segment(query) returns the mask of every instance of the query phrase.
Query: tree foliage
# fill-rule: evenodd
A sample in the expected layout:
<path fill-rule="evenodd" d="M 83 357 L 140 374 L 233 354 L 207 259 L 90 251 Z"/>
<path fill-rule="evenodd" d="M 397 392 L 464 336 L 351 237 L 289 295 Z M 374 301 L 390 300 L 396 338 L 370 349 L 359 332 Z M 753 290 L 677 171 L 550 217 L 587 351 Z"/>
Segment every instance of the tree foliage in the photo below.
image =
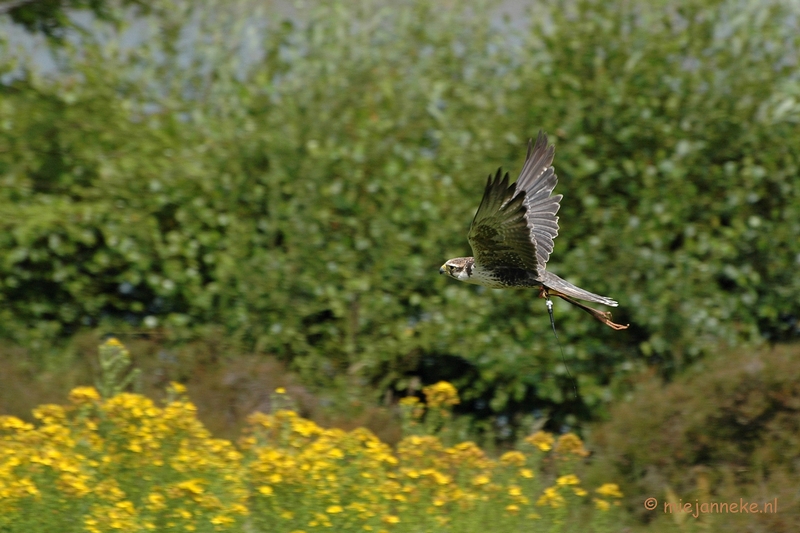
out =
<path fill-rule="evenodd" d="M 119 12 L 115 8 L 118 4 L 124 6 L 133 6 L 145 12 L 149 12 L 149 3 L 138 0 L 121 0 L 117 2 L 106 0 L 5 0 L 0 3 L 0 15 L 7 14 L 13 22 L 22 26 L 29 31 L 42 34 L 55 43 L 59 43 L 68 30 L 79 28 L 69 16 L 70 12 L 82 10 L 88 11 L 95 17 L 101 20 L 118 24 L 123 20 L 115 15 Z"/>
<path fill-rule="evenodd" d="M 80 328 L 126 322 L 188 335 L 219 326 L 247 346 L 282 356 L 311 382 L 326 384 L 348 375 L 382 387 L 407 388 L 410 377 L 456 380 L 470 409 L 494 412 L 569 404 L 571 388 L 536 291 L 495 291 L 450 282 L 435 274 L 445 258 L 469 254 L 465 232 L 480 199 L 485 176 L 500 166 L 519 172 L 527 139 L 543 127 L 556 143 L 562 227 L 549 268 L 574 283 L 620 300 L 615 319 L 633 324 L 627 332 L 611 332 L 578 311 L 556 306 L 556 320 L 570 367 L 578 379 L 583 405 L 591 411 L 608 399 L 609 386 L 646 355 L 671 367 L 720 344 L 797 337 L 800 241 L 800 80 L 797 75 L 797 7 L 778 2 L 752 3 L 689 0 L 657 6 L 636 2 L 540 2 L 524 31 L 507 23 L 487 24 L 491 5 L 443 8 L 428 1 L 323 3 L 301 13 L 301 23 L 273 19 L 257 2 L 181 2 L 147 19 L 149 31 L 135 47 L 121 45 L 123 31 L 98 25 L 95 38 L 63 47 L 60 73 L 44 78 L 33 70 L 0 90 L 0 335 L 22 342 L 67 336 Z"/>

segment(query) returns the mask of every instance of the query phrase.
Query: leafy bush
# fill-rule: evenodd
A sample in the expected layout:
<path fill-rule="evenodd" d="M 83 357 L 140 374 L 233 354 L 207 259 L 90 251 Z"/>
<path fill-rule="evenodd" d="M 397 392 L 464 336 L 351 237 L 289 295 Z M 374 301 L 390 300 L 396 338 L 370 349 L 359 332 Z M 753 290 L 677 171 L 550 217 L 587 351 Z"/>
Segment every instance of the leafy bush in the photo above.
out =
<path fill-rule="evenodd" d="M 647 497 L 667 498 L 668 493 L 677 494 L 684 501 L 732 501 L 741 498 L 754 502 L 778 501 L 778 513 L 755 514 L 748 518 L 741 515 L 707 515 L 701 521 L 712 522 L 714 530 L 795 531 L 800 523 L 797 488 L 800 424 L 800 368 L 797 364 L 798 348 L 793 346 L 755 352 L 741 351 L 706 359 L 689 374 L 664 387 L 654 379 L 644 380 L 630 399 L 612 407 L 609 421 L 593 430 L 591 441 L 597 470 L 604 479 L 613 470 L 623 479 L 629 507 L 647 521 L 663 514 L 643 511 L 642 502 Z"/>
<path fill-rule="evenodd" d="M 800 108 L 796 61 L 798 35 L 787 21 L 798 15 L 789 4 L 687 0 L 678 5 L 629 2 L 539 2 L 528 29 L 488 25 L 488 4 L 443 9 L 430 1 L 325 3 L 302 13 L 303 23 L 277 22 L 255 2 L 178 2 L 153 17 L 141 46 L 123 47 L 123 34 L 102 26 L 57 50 L 61 71 L 46 79 L 32 71 L 0 87 L 0 251 L 0 334 L 27 343 L 69 335 L 80 328 L 120 324 L 164 328 L 177 338 L 218 326 L 249 347 L 280 355 L 313 384 L 347 381 L 405 390 L 419 374 L 427 382 L 452 379 L 465 391 L 465 409 L 481 413 L 514 413 L 539 407 L 563 421 L 567 412 L 589 417 L 607 401 L 612 380 L 624 377 L 638 353 L 654 357 L 671 368 L 721 343 L 797 336 L 800 238 Z M 487 290 L 448 282 L 434 274 L 444 259 L 469 253 L 465 235 L 487 175 L 500 164 L 519 170 L 526 139 L 543 127 L 556 143 L 563 227 L 549 268 L 581 286 L 621 300 L 616 319 L 634 324 L 626 334 L 607 331 L 580 313 L 557 308 L 557 318 L 571 370 L 578 375 L 582 404 L 566 399 L 571 389 L 535 292 Z"/>

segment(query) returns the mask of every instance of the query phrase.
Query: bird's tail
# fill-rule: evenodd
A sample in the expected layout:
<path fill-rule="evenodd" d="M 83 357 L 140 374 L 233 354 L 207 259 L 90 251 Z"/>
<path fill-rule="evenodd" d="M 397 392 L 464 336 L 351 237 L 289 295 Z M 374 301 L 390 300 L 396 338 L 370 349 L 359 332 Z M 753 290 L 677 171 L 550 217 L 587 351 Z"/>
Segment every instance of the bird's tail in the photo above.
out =
<path fill-rule="evenodd" d="M 614 307 L 618 307 L 618 302 L 610 298 L 595 294 L 580 288 L 545 270 L 543 281 L 543 285 L 549 289 L 551 293 L 557 292 L 570 297 Z"/>
<path fill-rule="evenodd" d="M 601 322 L 616 330 L 628 329 L 629 325 L 623 325 L 614 323 L 610 312 L 599 311 L 573 299 L 577 298 L 615 307 L 619 304 L 612 299 L 589 292 L 574 285 L 549 272 L 545 272 L 542 292 L 541 296 L 546 297 L 549 295 L 557 296 L 585 311 Z"/>

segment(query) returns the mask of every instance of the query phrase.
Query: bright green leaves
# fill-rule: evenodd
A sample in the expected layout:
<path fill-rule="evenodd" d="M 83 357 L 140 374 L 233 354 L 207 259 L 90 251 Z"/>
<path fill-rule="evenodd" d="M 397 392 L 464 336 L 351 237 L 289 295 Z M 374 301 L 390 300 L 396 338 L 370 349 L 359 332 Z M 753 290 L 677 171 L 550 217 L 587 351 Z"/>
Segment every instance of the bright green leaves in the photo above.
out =
<path fill-rule="evenodd" d="M 606 401 L 609 384 L 630 370 L 638 354 L 675 364 L 723 341 L 740 342 L 760 335 L 790 339 L 798 312 L 800 237 L 798 94 L 784 50 L 799 38 L 787 32 L 777 8 L 688 1 L 680 10 L 580 1 L 563 11 L 561 2 L 541 3 L 529 29 L 497 32 L 490 24 L 487 5 L 447 11 L 421 0 L 389 5 L 368 2 L 324 4 L 303 13 L 304 24 L 275 24 L 253 34 L 264 55 L 249 62 L 234 61 L 237 39 L 251 21 L 270 21 L 249 2 L 179 3 L 179 10 L 151 19 L 174 35 L 193 9 L 204 39 L 194 40 L 189 57 L 174 53 L 179 41 L 152 39 L 127 55 L 107 57 L 99 44 L 64 50 L 66 76 L 50 81 L 27 77 L 0 89 L 0 333 L 24 339 L 31 328 L 51 337 L 109 320 L 192 333 L 212 323 L 248 345 L 292 361 L 308 380 L 325 384 L 352 367 L 368 382 L 389 386 L 421 371 L 421 361 L 452 357 L 468 363 L 462 375 L 445 377 L 483 392 L 495 411 L 561 404 L 569 387 L 543 304 L 533 291 L 493 291 L 447 282 L 436 271 L 448 257 L 470 254 L 465 234 L 480 200 L 486 176 L 501 164 L 515 176 L 523 162 L 525 141 L 543 127 L 555 142 L 561 229 L 549 268 L 572 282 L 621 301 L 614 318 L 634 325 L 625 333 L 608 332 L 581 313 L 556 305 L 557 324 L 571 369 L 591 406 Z M 759 17 L 728 10 L 755 9 Z"/>

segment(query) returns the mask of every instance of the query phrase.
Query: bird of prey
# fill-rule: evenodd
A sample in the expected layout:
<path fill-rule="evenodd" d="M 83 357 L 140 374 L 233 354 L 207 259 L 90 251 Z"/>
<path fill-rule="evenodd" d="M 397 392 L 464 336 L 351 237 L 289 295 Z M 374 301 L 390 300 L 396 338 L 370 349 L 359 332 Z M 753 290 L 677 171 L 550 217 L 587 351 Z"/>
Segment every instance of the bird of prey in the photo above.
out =
<path fill-rule="evenodd" d="M 494 177 L 489 176 L 482 200 L 469 229 L 468 239 L 475 257 L 460 257 L 447 260 L 438 271 L 457 280 L 493 288 L 538 288 L 540 297 L 547 299 L 548 310 L 553 310 L 548 296 L 557 296 L 587 312 L 601 322 L 616 330 L 625 329 L 629 326 L 612 323 L 610 312 L 599 311 L 575 300 L 579 299 L 614 307 L 619 304 L 614 300 L 582 289 L 546 270 L 546 264 L 553 249 L 553 242 L 559 230 L 557 213 L 562 195 L 550 196 L 558 181 L 553 166 L 554 146 L 548 144 L 546 135 L 540 131 L 534 145 L 529 140 L 526 160 L 517 181 L 510 185 L 508 172 L 501 179 L 501 168 Z"/>

